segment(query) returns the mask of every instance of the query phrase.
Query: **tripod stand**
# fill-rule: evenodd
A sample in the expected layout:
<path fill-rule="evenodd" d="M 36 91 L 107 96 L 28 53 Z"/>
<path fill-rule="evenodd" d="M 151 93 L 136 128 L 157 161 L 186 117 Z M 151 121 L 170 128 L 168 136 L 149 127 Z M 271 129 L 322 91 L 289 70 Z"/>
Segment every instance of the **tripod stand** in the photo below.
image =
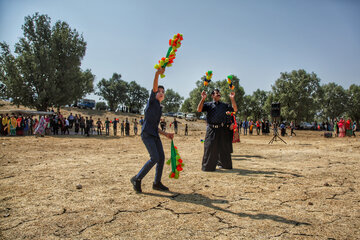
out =
<path fill-rule="evenodd" d="M 273 137 L 268 144 L 272 144 L 274 141 L 278 141 L 278 139 L 285 143 L 286 145 L 287 143 L 279 136 L 278 132 L 277 128 L 278 130 L 277 125 L 275 121 L 274 126 L 274 130 L 273 128 L 274 132 L 274 136 Z"/>

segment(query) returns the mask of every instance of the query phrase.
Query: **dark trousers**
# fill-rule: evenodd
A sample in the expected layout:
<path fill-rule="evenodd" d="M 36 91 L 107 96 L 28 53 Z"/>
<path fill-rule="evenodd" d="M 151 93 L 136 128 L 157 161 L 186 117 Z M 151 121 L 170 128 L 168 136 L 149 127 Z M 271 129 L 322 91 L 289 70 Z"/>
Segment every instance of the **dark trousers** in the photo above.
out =
<path fill-rule="evenodd" d="M 204 154 L 202 162 L 202 171 L 215 171 L 216 167 L 219 162 L 223 168 L 232 169 L 231 155 L 229 149 L 230 149 L 228 143 L 229 137 L 227 133 L 226 135 L 227 128 L 215 128 L 207 127 L 207 130 L 204 145 Z"/>
<path fill-rule="evenodd" d="M 157 163 L 156 170 L 154 184 L 161 182 L 161 180 L 164 164 L 165 157 L 162 144 L 160 137 L 157 137 L 144 132 L 141 133 L 142 140 L 146 147 L 150 155 L 150 160 L 148 160 L 136 176 L 137 179 L 143 179 L 146 175 L 152 168 Z"/>

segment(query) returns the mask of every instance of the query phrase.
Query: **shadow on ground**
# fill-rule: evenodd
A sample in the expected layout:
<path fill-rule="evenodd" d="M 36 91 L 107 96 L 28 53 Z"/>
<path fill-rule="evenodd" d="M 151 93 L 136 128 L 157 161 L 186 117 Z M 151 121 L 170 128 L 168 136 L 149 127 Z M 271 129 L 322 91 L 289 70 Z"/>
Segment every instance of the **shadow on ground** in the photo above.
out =
<path fill-rule="evenodd" d="M 175 201 L 179 202 L 183 202 L 195 204 L 200 205 L 219 211 L 230 214 L 235 215 L 239 217 L 247 217 L 251 219 L 258 220 L 270 220 L 283 223 L 297 226 L 302 225 L 312 225 L 305 222 L 301 222 L 284 218 L 280 216 L 269 214 L 263 214 L 261 213 L 257 214 L 241 213 L 236 213 L 232 211 L 213 205 L 217 203 L 220 204 L 228 203 L 228 200 L 216 199 L 212 199 L 201 194 L 195 193 L 185 194 L 173 192 L 168 192 L 173 195 L 167 195 L 155 193 L 143 193 L 144 195 L 157 197 L 168 198 Z"/>

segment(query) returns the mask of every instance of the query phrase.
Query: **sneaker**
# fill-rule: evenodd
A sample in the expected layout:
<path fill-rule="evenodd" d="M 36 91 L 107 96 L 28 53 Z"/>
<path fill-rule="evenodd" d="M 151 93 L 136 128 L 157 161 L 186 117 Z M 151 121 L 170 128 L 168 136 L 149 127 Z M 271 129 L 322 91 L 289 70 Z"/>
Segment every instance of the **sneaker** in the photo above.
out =
<path fill-rule="evenodd" d="M 137 193 L 141 193 L 142 192 L 141 187 L 141 180 L 136 179 L 136 176 L 135 176 L 131 178 L 130 181 L 132 184 L 134 189 Z"/>
<path fill-rule="evenodd" d="M 154 190 L 165 191 L 169 191 L 169 188 L 165 186 L 160 182 L 156 184 L 153 184 L 153 188 Z"/>

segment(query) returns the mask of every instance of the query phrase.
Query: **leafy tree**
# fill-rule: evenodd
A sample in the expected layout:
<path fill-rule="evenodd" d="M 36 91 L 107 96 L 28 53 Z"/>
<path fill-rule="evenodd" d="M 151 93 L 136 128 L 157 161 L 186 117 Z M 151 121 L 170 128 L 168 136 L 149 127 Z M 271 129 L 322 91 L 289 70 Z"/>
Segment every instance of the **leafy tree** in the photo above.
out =
<path fill-rule="evenodd" d="M 288 120 L 303 121 L 309 121 L 313 120 L 318 108 L 320 80 L 315 73 L 308 74 L 305 70 L 301 69 L 297 71 L 293 70 L 291 73 L 281 73 L 280 78 L 276 80 L 275 84 L 272 86 L 273 100 L 281 103 L 281 114 L 283 118 Z"/>
<path fill-rule="evenodd" d="M 257 120 L 263 119 L 268 117 L 268 113 L 266 110 L 265 105 L 268 98 L 268 93 L 265 91 L 258 89 L 252 94 L 254 95 L 246 95 L 243 99 L 243 106 L 242 115 L 245 119 L 249 119 L 250 118 L 256 121 Z"/>
<path fill-rule="evenodd" d="M 180 94 L 171 89 L 167 89 L 165 93 L 165 97 L 163 101 L 162 100 L 162 104 L 164 107 L 164 112 L 176 112 L 179 110 L 180 106 L 181 105 L 184 98 L 179 95 Z"/>
<path fill-rule="evenodd" d="M 241 110 L 241 116 L 244 117 L 244 120 L 249 120 L 250 117 L 251 119 L 252 111 L 252 107 L 254 104 L 252 102 L 253 99 L 252 99 L 251 95 L 245 95 L 243 98 L 243 106 Z"/>
<path fill-rule="evenodd" d="M 103 78 L 97 85 L 97 86 L 99 90 L 96 94 L 100 96 L 105 100 L 106 100 L 108 105 L 110 109 L 110 111 L 114 111 L 118 108 L 119 104 L 127 102 L 126 101 L 128 96 L 127 95 L 128 83 L 123 80 L 121 80 L 121 75 L 116 73 L 114 73 L 112 77 L 108 80 L 107 80 Z"/>
<path fill-rule="evenodd" d="M 105 102 L 97 102 L 95 108 L 97 110 L 106 110 L 107 108 L 107 106 Z"/>
<path fill-rule="evenodd" d="M 89 70 L 83 71 L 80 69 L 81 61 L 85 55 L 86 49 L 86 43 L 81 35 L 75 30 L 71 29 L 66 22 L 57 21 L 52 28 L 50 16 L 37 14 L 25 17 L 25 22 L 22 27 L 24 35 L 15 46 L 15 52 L 17 56 L 12 55 L 6 43 L 1 43 L 0 64 L 0 83 L 6 87 L 1 88 L 4 90 L 3 97 L 11 99 L 16 104 L 30 107 L 34 107 L 39 110 L 45 110 L 50 106 L 58 106 L 69 104 L 83 97 L 88 93 L 93 92 L 93 86 L 94 76 Z"/>
<path fill-rule="evenodd" d="M 187 98 L 183 103 L 181 107 L 181 111 L 186 113 L 189 112 L 193 112 L 192 108 L 191 107 L 191 99 L 189 98 Z"/>
<path fill-rule="evenodd" d="M 357 124 L 357 126 L 359 126 L 360 114 L 360 86 L 358 85 L 352 84 L 349 88 L 347 92 L 348 92 L 347 114 L 352 120 L 356 120 Z"/>
<path fill-rule="evenodd" d="M 322 85 L 321 88 L 321 95 L 320 99 L 321 113 L 320 113 L 323 118 L 332 120 L 342 115 L 346 110 L 347 97 L 347 93 L 345 89 L 341 86 L 340 86 L 335 83 L 327 83 L 329 84 Z"/>
<path fill-rule="evenodd" d="M 134 81 L 133 81 L 128 84 L 127 95 L 127 97 L 125 102 L 126 106 L 130 109 L 130 112 L 140 112 L 143 108 L 146 103 L 149 96 L 149 92 L 146 88 L 142 87 Z"/>

